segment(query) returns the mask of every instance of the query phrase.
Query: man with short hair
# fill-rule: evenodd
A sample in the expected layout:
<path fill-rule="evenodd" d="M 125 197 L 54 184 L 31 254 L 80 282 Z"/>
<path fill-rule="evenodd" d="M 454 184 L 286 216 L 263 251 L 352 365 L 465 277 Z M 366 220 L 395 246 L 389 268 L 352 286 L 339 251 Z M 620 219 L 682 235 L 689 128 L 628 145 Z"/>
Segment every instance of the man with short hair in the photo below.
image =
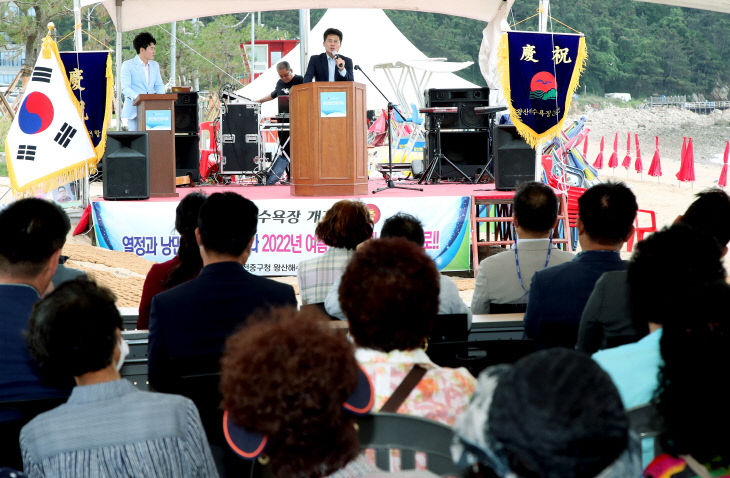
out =
<path fill-rule="evenodd" d="M 580 351 L 590 354 L 602 349 L 636 341 L 646 334 L 647 330 L 644 322 L 635 323 L 632 319 L 632 312 L 629 306 L 629 287 L 626 270 L 605 273 L 596 283 L 582 314 L 576 348 Z M 695 230 L 713 237 L 718 244 L 723 256 L 727 253 L 727 245 L 730 240 L 730 196 L 722 190 L 714 188 L 697 193 L 697 198 L 684 213 L 675 219 L 675 224 L 687 224 Z M 685 246 L 677 244 L 677 248 Z"/>
<path fill-rule="evenodd" d="M 218 383 L 220 367 L 219 363 L 228 337 L 237 329 L 247 323 L 249 316 L 258 310 L 272 307 L 297 305 L 293 288 L 289 285 L 251 274 L 244 267 L 250 255 L 257 228 L 258 209 L 252 201 L 232 192 L 211 194 L 200 208 L 195 236 L 200 248 L 203 267 L 196 278 L 156 295 L 152 300 L 149 327 L 148 364 L 150 385 L 157 391 L 184 395 L 195 401 L 215 456 L 222 456 L 225 463 L 239 474 L 248 472 L 225 443 L 221 427 L 222 413 L 219 409 L 220 397 Z M 236 212 L 236 221 L 230 221 L 231 210 Z"/>
<path fill-rule="evenodd" d="M 6 401 L 67 396 L 69 392 L 47 386 L 43 384 L 35 363 L 28 353 L 24 334 L 33 306 L 48 289 L 57 267 L 70 225 L 69 219 L 63 210 L 52 202 L 34 198 L 28 198 L 12 203 L 0 212 L 0 294 L 0 341 L 2 348 L 0 355 L 0 401 Z M 0 409 L 0 423 L 15 419 L 14 414 Z"/>
<path fill-rule="evenodd" d="M 150 319 L 149 352 L 149 383 L 158 391 L 176 393 L 179 377 L 192 374 L 191 364 L 201 369 L 195 372 L 217 372 L 226 339 L 234 330 L 245 323 L 251 313 L 260 308 L 297 304 L 293 288 L 288 285 L 251 274 L 243 268 L 249 257 L 257 226 L 258 209 L 253 202 L 235 193 L 214 193 L 201 205 L 196 232 L 204 267 L 196 278 L 155 296 L 152 301 Z M 230 211 L 237 211 L 237 221 L 230 221 Z"/>
<path fill-rule="evenodd" d="M 486 258 L 480 263 L 471 304 L 471 311 L 475 314 L 484 314 L 496 311 L 514 311 L 522 307 L 522 312 L 528 301 L 530 282 L 536 271 L 570 261 L 574 258 L 573 254 L 556 248 L 552 243 L 552 235 L 558 220 L 558 200 L 553 190 L 547 185 L 537 182 L 526 182 L 516 191 L 513 201 L 513 224 L 517 236 L 513 250 L 500 253 Z"/>
<path fill-rule="evenodd" d="M 137 54 L 134 58 L 127 60 L 122 64 L 121 73 L 121 83 L 123 99 L 121 118 L 127 118 L 129 132 L 138 130 L 137 118 L 137 108 L 133 103 L 140 94 L 162 94 L 166 90 L 160 74 L 160 65 L 153 60 L 156 52 L 156 41 L 150 33 L 144 32 L 137 35 L 132 42 Z"/>
<path fill-rule="evenodd" d="M 294 74 L 294 73 L 287 61 L 282 61 L 277 64 L 277 72 L 280 78 L 277 82 L 274 89 L 271 93 L 256 101 L 259 103 L 267 102 L 280 96 L 285 96 L 290 94 L 290 90 L 293 86 L 298 85 L 303 83 L 303 76 Z"/>
<path fill-rule="evenodd" d="M 425 243 L 425 236 L 422 223 L 415 217 L 406 213 L 399 213 L 388 218 L 384 223 L 381 230 L 380 238 L 389 238 L 400 237 L 405 238 L 423 248 Z M 440 285 L 438 314 L 469 314 L 469 325 L 471 320 L 469 311 L 459 294 L 458 286 L 447 276 L 440 274 Z M 339 287 L 342 279 L 341 274 L 330 288 L 325 300 L 325 309 L 328 314 L 342 320 L 346 320 L 339 301 Z"/>
<path fill-rule="evenodd" d="M 596 281 L 604 272 L 626 269 L 626 263 L 620 258 L 621 245 L 634 234 L 634 222 L 638 208 L 634 194 L 622 183 L 608 183 L 592 186 L 579 199 L 579 215 L 576 223 L 581 251 L 572 261 L 536 272 L 532 280 L 526 313 L 524 318 L 525 336 L 535 340 L 540 347 L 561 346 L 573 348 L 576 343 L 581 314 Z"/>
<path fill-rule="evenodd" d="M 310 58 L 303 82 L 306 83 L 313 81 L 354 81 L 353 64 L 351 59 L 338 53 L 341 45 L 343 35 L 340 30 L 333 28 L 329 28 L 323 33 L 325 52 Z"/>

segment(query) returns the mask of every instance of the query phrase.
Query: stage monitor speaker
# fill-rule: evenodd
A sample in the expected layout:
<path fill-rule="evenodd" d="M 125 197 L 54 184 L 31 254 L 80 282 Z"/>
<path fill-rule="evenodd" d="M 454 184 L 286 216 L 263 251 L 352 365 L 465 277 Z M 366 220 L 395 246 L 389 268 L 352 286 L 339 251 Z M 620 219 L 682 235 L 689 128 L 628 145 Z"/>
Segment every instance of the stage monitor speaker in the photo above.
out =
<path fill-rule="evenodd" d="M 458 102 L 478 102 L 480 103 L 489 101 L 489 88 L 471 88 L 449 89 L 428 89 L 426 92 L 426 102 L 427 106 L 435 106 L 439 104 L 450 104 Z"/>
<path fill-rule="evenodd" d="M 221 174 L 251 174 L 256 166 L 255 159 L 260 153 L 259 117 L 260 111 L 260 103 L 247 103 L 245 104 L 234 104 L 224 105 L 221 117 L 221 133 L 222 145 Z"/>
<path fill-rule="evenodd" d="M 425 93 L 425 99 L 426 107 L 457 107 L 459 112 L 450 114 L 442 114 L 441 129 L 484 129 L 489 127 L 489 115 L 479 115 L 474 112 L 474 108 L 480 106 L 489 106 L 489 88 L 466 88 L 462 89 L 428 89 Z M 433 121 L 432 115 L 426 115 L 426 129 L 434 129 L 435 125 Z"/>
<path fill-rule="evenodd" d="M 197 135 L 175 135 L 175 142 L 176 170 L 176 176 L 182 176 L 189 175 L 194 182 L 199 182 L 200 178 L 200 161 L 199 138 Z"/>
<path fill-rule="evenodd" d="M 442 153 L 469 177 L 474 178 L 480 173 L 488 161 L 487 157 L 489 136 L 487 130 L 482 131 L 455 131 L 441 132 L 441 145 Z M 441 171 L 437 168 L 433 177 L 440 177 L 445 180 L 460 180 L 464 178 L 446 162 L 441 161 Z M 429 165 L 435 156 L 436 146 L 436 136 L 434 132 L 426 131 L 426 138 L 427 147 L 426 154 Z"/>
<path fill-rule="evenodd" d="M 106 200 L 129 199 L 149 199 L 150 181 L 149 154 L 149 144 L 147 132 L 131 131 L 108 131 L 105 151 L 102 161 L 104 165 L 103 180 L 103 196 Z"/>
<path fill-rule="evenodd" d="M 500 125 L 495 128 L 494 145 L 495 150 L 494 159 L 494 166 L 495 186 L 497 190 L 514 190 L 522 183 L 535 180 L 535 150 L 529 146 L 519 134 L 513 125 Z"/>
<path fill-rule="evenodd" d="M 199 128 L 198 119 L 198 92 L 189 92 L 187 93 L 177 93 L 178 96 L 175 102 L 175 133 L 197 133 Z"/>

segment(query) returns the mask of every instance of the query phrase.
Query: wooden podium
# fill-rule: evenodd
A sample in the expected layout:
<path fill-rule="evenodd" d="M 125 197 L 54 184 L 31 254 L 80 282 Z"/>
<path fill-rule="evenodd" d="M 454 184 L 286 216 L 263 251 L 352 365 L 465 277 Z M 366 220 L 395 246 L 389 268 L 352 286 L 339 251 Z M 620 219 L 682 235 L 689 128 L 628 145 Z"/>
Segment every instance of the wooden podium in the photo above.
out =
<path fill-rule="evenodd" d="M 294 86 L 290 93 L 291 163 L 291 178 L 292 194 L 296 196 L 331 196 L 368 194 L 368 162 L 366 138 L 366 89 L 364 84 L 346 81 L 333 82 L 314 82 Z"/>
<path fill-rule="evenodd" d="M 150 197 L 177 197 L 176 188 L 175 124 L 174 109 L 174 103 L 177 98 L 177 94 L 142 94 L 137 97 L 133 104 L 138 107 L 137 124 L 139 131 L 147 131 L 149 144 L 150 192 Z M 166 113 L 158 113 L 169 111 L 170 124 L 164 121 L 160 129 L 147 129 L 147 116 L 154 114 L 156 119 L 160 117 L 165 117 Z"/>

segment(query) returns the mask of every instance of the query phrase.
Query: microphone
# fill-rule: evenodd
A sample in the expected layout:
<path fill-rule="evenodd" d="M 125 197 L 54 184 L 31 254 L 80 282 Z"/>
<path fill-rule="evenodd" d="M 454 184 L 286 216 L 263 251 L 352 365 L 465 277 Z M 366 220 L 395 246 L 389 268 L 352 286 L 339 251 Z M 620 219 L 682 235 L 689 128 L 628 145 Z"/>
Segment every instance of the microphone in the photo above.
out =
<path fill-rule="evenodd" d="M 360 70 L 362 69 L 358 66 L 360 65 L 354 65 L 354 69 L 356 70 Z"/>

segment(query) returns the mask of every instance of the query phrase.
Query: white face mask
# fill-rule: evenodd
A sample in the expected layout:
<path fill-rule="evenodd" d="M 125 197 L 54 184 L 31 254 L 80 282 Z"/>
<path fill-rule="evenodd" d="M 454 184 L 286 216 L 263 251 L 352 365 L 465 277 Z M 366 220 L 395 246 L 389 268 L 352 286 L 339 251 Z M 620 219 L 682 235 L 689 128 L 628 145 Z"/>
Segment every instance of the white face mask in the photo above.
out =
<path fill-rule="evenodd" d="M 120 354 L 119 359 L 116 365 L 117 371 L 121 370 L 125 360 L 128 355 L 130 351 L 128 343 L 122 337 L 119 342 Z"/>

